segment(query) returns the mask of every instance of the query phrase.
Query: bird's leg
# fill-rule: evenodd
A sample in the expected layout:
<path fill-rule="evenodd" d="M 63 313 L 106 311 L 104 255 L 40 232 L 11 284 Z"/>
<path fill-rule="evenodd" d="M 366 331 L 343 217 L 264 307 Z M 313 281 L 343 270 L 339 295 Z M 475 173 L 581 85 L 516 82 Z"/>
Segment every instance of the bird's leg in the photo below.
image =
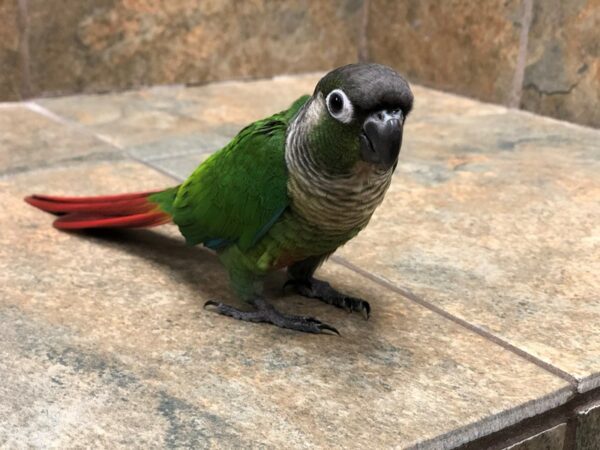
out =
<path fill-rule="evenodd" d="M 286 328 L 309 333 L 324 333 L 331 332 L 339 335 L 339 333 L 335 328 L 312 317 L 284 314 L 278 311 L 262 297 L 256 297 L 247 301 L 256 309 L 251 311 L 243 311 L 229 305 L 223 303 L 212 301 L 206 302 L 204 306 L 214 306 L 219 314 L 225 315 L 242 321 L 270 323 L 282 328 Z"/>
<path fill-rule="evenodd" d="M 366 301 L 360 298 L 349 296 L 340 292 L 335 289 L 327 282 L 314 278 L 313 275 L 318 266 L 325 260 L 328 255 L 325 256 L 311 257 L 296 263 L 288 268 L 288 273 L 290 277 L 284 285 L 284 289 L 288 286 L 293 286 L 297 293 L 306 297 L 318 299 L 326 303 L 346 310 L 350 312 L 354 311 L 362 313 L 365 318 L 369 318 L 371 310 L 370 304 Z"/>
<path fill-rule="evenodd" d="M 244 256 L 236 246 L 232 246 L 219 254 L 224 265 L 228 268 L 232 286 L 239 297 L 251 305 L 254 310 L 244 311 L 223 303 L 210 300 L 205 303 L 205 307 L 213 307 L 219 313 L 242 321 L 270 323 L 279 327 L 311 333 L 339 333 L 335 328 L 314 318 L 310 317 L 286 314 L 280 312 L 266 300 L 262 294 L 264 274 L 252 269 L 252 265 L 246 263 Z"/>

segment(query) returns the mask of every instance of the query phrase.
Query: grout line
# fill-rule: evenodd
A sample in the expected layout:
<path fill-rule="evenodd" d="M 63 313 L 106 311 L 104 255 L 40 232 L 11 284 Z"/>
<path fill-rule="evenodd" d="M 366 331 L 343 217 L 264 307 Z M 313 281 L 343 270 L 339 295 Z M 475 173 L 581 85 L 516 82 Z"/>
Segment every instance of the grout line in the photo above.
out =
<path fill-rule="evenodd" d="M 419 297 L 407 289 L 402 288 L 383 278 L 359 267 L 342 257 L 333 255 L 330 259 L 381 285 L 398 293 L 418 304 L 493 342 L 496 344 L 555 375 L 565 380 L 578 392 L 578 380 L 570 374 L 555 366 L 519 348 L 500 337 L 482 328 L 456 316 L 449 312 Z"/>
<path fill-rule="evenodd" d="M 28 98 L 32 96 L 31 76 L 29 38 L 30 24 L 28 10 L 28 0 L 16 0 L 18 8 L 19 47 L 19 62 L 21 74 L 20 95 L 21 98 Z"/>
<path fill-rule="evenodd" d="M 129 158 L 137 162 L 158 172 L 171 178 L 180 183 L 184 181 L 184 178 L 181 177 L 157 165 L 152 164 L 154 161 L 145 160 L 134 155 L 128 154 Z"/>
<path fill-rule="evenodd" d="M 523 14 L 521 24 L 521 29 L 519 41 L 519 48 L 511 92 L 508 101 L 508 106 L 514 108 L 519 108 L 523 89 L 524 74 L 527 61 L 528 49 L 528 38 L 533 16 L 533 4 L 534 0 L 524 0 L 523 9 Z"/>
<path fill-rule="evenodd" d="M 24 102 L 24 105 L 31 110 L 62 125 L 64 125 L 90 134 L 105 143 L 120 150 L 124 150 L 123 146 L 109 137 L 95 132 L 82 124 L 60 116 L 35 102 L 30 101 L 28 102 Z"/>

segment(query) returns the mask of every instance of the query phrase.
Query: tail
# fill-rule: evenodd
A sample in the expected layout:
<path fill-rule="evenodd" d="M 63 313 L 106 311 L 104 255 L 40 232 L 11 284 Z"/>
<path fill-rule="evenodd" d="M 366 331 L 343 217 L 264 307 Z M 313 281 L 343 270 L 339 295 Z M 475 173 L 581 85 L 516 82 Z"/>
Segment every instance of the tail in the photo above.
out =
<path fill-rule="evenodd" d="M 53 223 L 54 227 L 67 230 L 97 228 L 126 228 L 151 227 L 169 223 L 172 219 L 172 207 L 179 187 L 175 187 L 162 191 L 157 191 L 108 196 L 88 197 L 60 197 L 41 195 L 33 195 L 25 198 L 26 202 L 44 211 L 59 216 Z"/>

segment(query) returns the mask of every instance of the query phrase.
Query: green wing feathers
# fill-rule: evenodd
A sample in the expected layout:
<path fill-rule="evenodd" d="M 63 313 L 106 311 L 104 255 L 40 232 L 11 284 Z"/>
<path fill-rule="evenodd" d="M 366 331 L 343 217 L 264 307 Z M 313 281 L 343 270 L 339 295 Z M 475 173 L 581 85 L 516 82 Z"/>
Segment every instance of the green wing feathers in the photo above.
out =
<path fill-rule="evenodd" d="M 305 96 L 299 99 L 287 110 L 247 126 L 225 147 L 204 161 L 179 188 L 171 209 L 161 204 L 161 208 L 173 215 L 174 220 L 189 244 L 194 245 L 202 243 L 214 248 L 236 242 L 243 250 L 249 248 L 266 232 L 288 205 L 287 186 L 287 170 L 285 162 L 285 141 L 287 128 L 290 122 L 309 97 Z"/>

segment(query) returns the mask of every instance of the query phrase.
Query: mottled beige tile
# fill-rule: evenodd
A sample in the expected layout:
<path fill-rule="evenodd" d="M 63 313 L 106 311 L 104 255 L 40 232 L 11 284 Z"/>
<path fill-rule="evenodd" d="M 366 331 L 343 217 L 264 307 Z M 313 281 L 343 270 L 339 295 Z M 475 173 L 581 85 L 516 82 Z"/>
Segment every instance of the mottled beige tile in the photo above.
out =
<path fill-rule="evenodd" d="M 564 446 L 566 429 L 567 428 L 566 424 L 560 424 L 550 429 L 537 434 L 536 435 L 523 440 L 508 447 L 504 450 L 563 450 Z"/>
<path fill-rule="evenodd" d="M 600 215 L 600 133 L 521 112 L 506 111 L 496 114 L 462 115 L 449 105 L 447 117 L 417 111 L 429 105 L 417 99 L 415 115 L 409 118 L 405 131 L 406 143 L 394 182 L 384 202 L 367 228 L 339 253 L 355 264 L 415 293 L 433 304 L 494 334 L 540 359 L 567 372 L 579 380 L 582 392 L 600 384 L 600 296 L 600 246 L 598 222 Z"/>
<path fill-rule="evenodd" d="M 128 448 L 135 447 L 154 448 L 167 446 L 172 419 L 177 411 L 171 412 L 164 406 L 177 400 L 141 380 L 113 355 L 95 352 L 93 348 L 83 348 L 80 344 L 80 337 L 66 326 L 39 320 L 33 315 L 24 314 L 16 307 L 7 305 L 4 293 L 14 297 L 3 289 L 0 304 L 0 371 L 3 381 L 0 385 L 0 446 L 4 448 Z M 211 424 L 200 415 L 199 426 Z M 187 420 L 194 420 L 193 410 Z M 214 437 L 208 432 L 207 439 Z"/>
<path fill-rule="evenodd" d="M 18 105 L 0 107 L 0 175 L 10 172 L 16 172 L 39 167 L 54 165 L 58 163 L 82 159 L 119 157 L 119 153 L 115 153 L 117 149 L 86 132 L 58 122 L 36 112 L 22 104 Z"/>
<path fill-rule="evenodd" d="M 475 97 L 483 100 L 506 103 L 510 96 L 519 47 L 519 40 L 523 2 L 519 0 L 488 3 L 484 9 L 477 3 L 466 1 L 439 2 L 434 0 L 414 1 L 372 0 L 369 4 L 368 42 L 370 58 L 391 66 L 406 74 L 410 80 L 433 87 Z"/>
<path fill-rule="evenodd" d="M 542 114 L 591 126 L 600 127 L 600 53 L 598 46 L 600 23 L 600 0 L 547 0 L 534 2 L 533 19 L 529 35 L 527 59 L 521 104 L 522 108 Z"/>
<path fill-rule="evenodd" d="M 231 137 L 250 122 L 266 117 L 286 108 L 301 95 L 311 94 L 320 76 L 314 74 L 294 77 L 277 77 L 273 79 L 244 82 L 225 82 L 192 88 L 177 86 L 151 88 L 119 94 L 87 95 L 37 100 L 41 105 L 62 117 L 83 125 L 122 147 L 136 147 L 137 155 L 152 157 L 161 156 L 157 149 L 168 146 L 169 140 L 174 137 L 191 144 L 192 149 L 201 134 L 216 136 Z"/>
<path fill-rule="evenodd" d="M 134 162 L 119 162 L 40 171 L 14 176 L 9 182 L 0 182 L 0 321 L 0 339 L 11 345 L 0 345 L 2 378 L 19 377 L 9 391 L 0 389 L 0 434 L 5 442 L 52 442 L 58 446 L 131 445 L 131 437 L 143 432 L 138 444 L 154 442 L 159 446 L 204 446 L 288 448 L 323 447 L 405 447 L 419 443 L 425 448 L 448 448 L 504 427 L 563 403 L 571 393 L 564 381 L 475 334 L 332 262 L 319 273 L 339 288 L 371 300 L 374 316 L 368 321 L 313 300 L 281 295 L 282 274 L 275 274 L 266 290 L 282 310 L 314 315 L 340 328 L 342 337 L 301 334 L 269 326 L 243 323 L 203 310 L 204 300 L 218 298 L 233 302 L 224 273 L 213 254 L 202 249 L 185 247 L 173 228 L 84 234 L 58 232 L 50 227 L 51 218 L 21 202 L 28 191 L 88 194 L 153 189 L 172 184 L 172 180 Z"/>
<path fill-rule="evenodd" d="M 327 69 L 355 61 L 357 57 L 362 0 L 348 0 L 334 2 L 293 0 L 284 3 L 261 0 L 238 2 L 234 0 L 176 1 L 79 0 L 66 8 L 57 8 L 55 3 L 42 0 L 29 0 L 32 83 L 37 94 L 54 94 L 82 92 L 99 92 L 157 84 L 200 83 L 228 79 L 271 76 L 283 73 L 294 73 Z"/>

